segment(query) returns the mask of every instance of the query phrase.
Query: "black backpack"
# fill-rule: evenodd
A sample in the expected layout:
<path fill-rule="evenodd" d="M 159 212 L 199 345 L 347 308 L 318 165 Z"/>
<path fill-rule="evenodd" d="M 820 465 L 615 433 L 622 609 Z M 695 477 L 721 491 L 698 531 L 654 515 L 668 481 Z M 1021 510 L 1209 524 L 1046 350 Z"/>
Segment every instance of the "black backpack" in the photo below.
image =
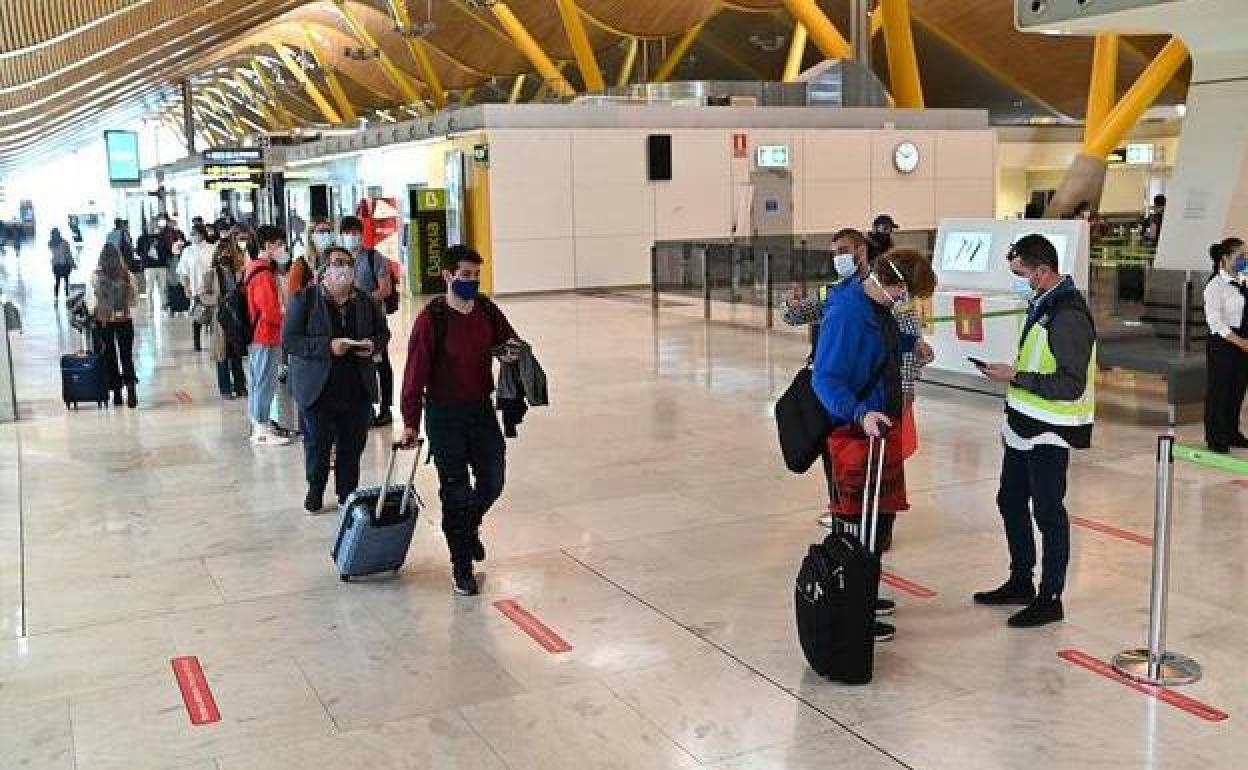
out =
<path fill-rule="evenodd" d="M 248 299 L 246 291 L 247 279 L 237 281 L 235 287 L 224 293 L 218 311 L 218 322 L 222 328 L 227 348 L 244 353 L 252 342 L 254 331 L 254 325 L 250 317 Z M 217 268 L 219 286 L 225 287 L 224 275 L 221 270 Z M 267 270 L 270 268 L 261 268 L 257 273 Z"/>

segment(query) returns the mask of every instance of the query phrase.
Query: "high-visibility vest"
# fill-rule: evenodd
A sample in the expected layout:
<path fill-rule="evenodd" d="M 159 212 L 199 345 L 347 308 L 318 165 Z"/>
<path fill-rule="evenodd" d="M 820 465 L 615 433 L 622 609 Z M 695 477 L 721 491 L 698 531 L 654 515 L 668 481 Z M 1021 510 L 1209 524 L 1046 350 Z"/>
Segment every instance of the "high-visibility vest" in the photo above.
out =
<path fill-rule="evenodd" d="M 1050 400 L 1012 384 L 1007 387 L 1006 401 L 1009 407 L 1018 413 L 1053 426 L 1073 428 L 1092 425 L 1095 417 L 1096 346 L 1094 342 L 1089 360 L 1085 387 L 1081 396 L 1074 400 Z M 1015 365 L 1016 371 L 1042 374 L 1054 374 L 1057 370 L 1057 362 L 1050 346 L 1047 326 L 1037 322 L 1029 325 L 1020 347 Z"/>

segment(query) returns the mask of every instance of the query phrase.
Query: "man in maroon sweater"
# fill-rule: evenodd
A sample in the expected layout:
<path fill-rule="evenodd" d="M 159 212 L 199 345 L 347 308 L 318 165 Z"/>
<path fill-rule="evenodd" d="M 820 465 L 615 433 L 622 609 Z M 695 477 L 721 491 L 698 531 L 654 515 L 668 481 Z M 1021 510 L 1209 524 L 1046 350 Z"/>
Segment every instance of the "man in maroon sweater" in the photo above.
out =
<path fill-rule="evenodd" d="M 505 467 L 505 443 L 490 397 L 494 389 L 492 358 L 497 354 L 504 361 L 517 359 L 514 353 L 498 353 L 495 349 L 518 341 L 510 324 L 495 304 L 479 293 L 482 257 L 468 246 L 453 246 L 445 252 L 443 276 L 448 286 L 447 296 L 435 298 L 416 319 L 410 339 L 401 397 L 401 409 L 405 427 L 401 441 L 409 447 L 415 443 L 424 409 L 426 432 L 439 477 L 444 531 L 450 552 L 453 588 L 459 595 L 476 595 L 479 591 L 472 562 L 485 560 L 485 550 L 480 538 L 480 527 L 484 516 L 503 491 Z"/>

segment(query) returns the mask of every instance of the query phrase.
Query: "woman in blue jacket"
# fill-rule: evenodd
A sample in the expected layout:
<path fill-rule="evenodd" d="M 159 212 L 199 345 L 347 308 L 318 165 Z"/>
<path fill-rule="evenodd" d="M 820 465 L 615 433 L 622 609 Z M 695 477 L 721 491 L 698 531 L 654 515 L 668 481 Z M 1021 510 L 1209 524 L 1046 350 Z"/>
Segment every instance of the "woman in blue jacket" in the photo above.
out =
<path fill-rule="evenodd" d="M 929 298 L 935 290 L 936 278 L 926 257 L 911 249 L 896 249 L 878 258 L 866 278 L 832 293 L 825 308 L 813 368 L 813 387 L 836 427 L 828 437 L 827 450 L 836 476 L 831 512 L 850 521 L 861 514 L 864 487 L 868 436 L 881 436 L 899 422 L 904 408 L 900 355 L 912 351 L 916 338 L 899 332 L 893 309 L 916 298 Z M 896 439 L 886 442 L 880 504 L 881 516 L 907 510 L 902 442 Z M 878 623 L 877 639 L 892 638 L 893 627 Z M 891 603 L 883 601 L 877 611 L 884 615 L 892 611 Z"/>

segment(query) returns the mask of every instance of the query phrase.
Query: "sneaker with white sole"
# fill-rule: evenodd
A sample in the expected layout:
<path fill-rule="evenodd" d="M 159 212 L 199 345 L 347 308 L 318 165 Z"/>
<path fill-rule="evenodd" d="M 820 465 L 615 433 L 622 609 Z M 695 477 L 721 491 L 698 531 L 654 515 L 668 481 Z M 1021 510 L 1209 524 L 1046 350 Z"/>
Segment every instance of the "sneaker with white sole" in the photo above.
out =
<path fill-rule="evenodd" d="M 250 439 L 253 446 L 262 447 L 266 447 L 285 446 L 291 444 L 291 439 L 287 437 L 278 436 L 266 428 L 262 427 L 254 431 Z"/>
<path fill-rule="evenodd" d="M 890 616 L 895 614 L 896 608 L 896 604 L 894 600 L 885 598 L 877 598 L 875 605 L 874 613 L 877 618 Z"/>
<path fill-rule="evenodd" d="M 896 634 L 896 628 L 892 624 L 876 621 L 874 625 L 873 635 L 875 642 L 885 642 L 893 640 Z"/>

